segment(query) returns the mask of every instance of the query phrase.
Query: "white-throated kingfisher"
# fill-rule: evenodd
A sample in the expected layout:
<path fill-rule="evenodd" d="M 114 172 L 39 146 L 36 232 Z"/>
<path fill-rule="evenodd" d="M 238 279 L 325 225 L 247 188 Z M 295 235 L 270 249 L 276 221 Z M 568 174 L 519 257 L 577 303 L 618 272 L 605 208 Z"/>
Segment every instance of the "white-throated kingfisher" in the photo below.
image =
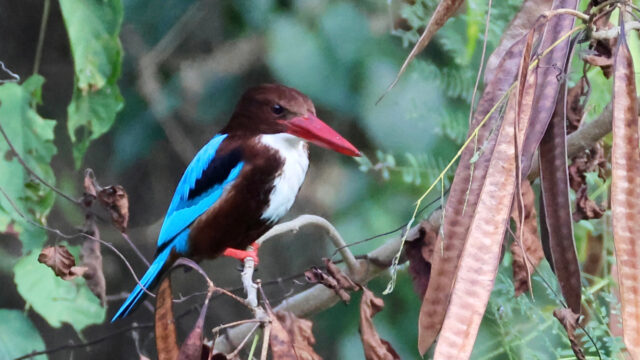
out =
<path fill-rule="evenodd" d="M 275 84 L 265 84 L 247 90 L 240 99 L 228 124 L 201 149 L 188 166 L 178 184 L 159 233 L 155 259 L 139 283 L 148 290 L 153 289 L 165 271 L 181 256 L 198 260 L 225 255 L 243 260 L 251 255 L 257 261 L 257 254 L 243 251 L 274 225 L 291 207 L 304 180 L 309 163 L 307 141 L 349 156 L 360 156 L 360 151 L 317 117 L 314 105 L 308 97 L 293 88 Z M 127 316 L 143 299 L 146 291 L 138 284 L 111 321 Z"/>

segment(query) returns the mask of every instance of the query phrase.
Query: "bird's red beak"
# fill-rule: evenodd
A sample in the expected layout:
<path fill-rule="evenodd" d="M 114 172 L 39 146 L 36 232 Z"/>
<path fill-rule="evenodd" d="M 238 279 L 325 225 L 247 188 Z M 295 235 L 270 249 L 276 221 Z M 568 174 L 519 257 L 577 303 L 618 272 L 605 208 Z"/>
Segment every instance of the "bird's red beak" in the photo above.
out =
<path fill-rule="evenodd" d="M 306 115 L 293 118 L 286 122 L 288 133 L 302 138 L 322 147 L 350 156 L 360 157 L 361 153 L 350 143 L 334 130 L 321 120 L 314 115 L 310 113 Z"/>

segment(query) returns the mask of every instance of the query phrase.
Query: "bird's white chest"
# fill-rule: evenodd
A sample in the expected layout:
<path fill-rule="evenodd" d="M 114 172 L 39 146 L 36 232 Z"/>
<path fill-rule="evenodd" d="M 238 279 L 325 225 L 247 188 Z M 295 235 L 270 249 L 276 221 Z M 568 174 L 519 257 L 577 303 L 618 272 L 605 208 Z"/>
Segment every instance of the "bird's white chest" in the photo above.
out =
<path fill-rule="evenodd" d="M 269 196 L 269 202 L 267 207 L 260 218 L 272 224 L 277 221 L 289 211 L 305 178 L 309 163 L 306 143 L 297 137 L 289 134 L 270 134 L 268 135 L 261 135 L 260 142 L 277 151 L 280 156 L 284 161 L 284 165 L 281 171 L 277 175 L 274 181 L 272 190 Z"/>

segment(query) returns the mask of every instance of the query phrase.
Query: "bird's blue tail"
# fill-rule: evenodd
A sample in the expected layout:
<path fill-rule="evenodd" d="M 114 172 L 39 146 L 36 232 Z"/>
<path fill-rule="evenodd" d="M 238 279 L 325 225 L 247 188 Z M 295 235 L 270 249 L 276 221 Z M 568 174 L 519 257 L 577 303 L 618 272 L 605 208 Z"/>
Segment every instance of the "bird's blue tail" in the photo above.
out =
<path fill-rule="evenodd" d="M 172 240 L 172 244 L 164 248 L 156 257 L 139 283 L 131 293 L 111 321 L 112 322 L 125 317 L 136 308 L 144 297 L 145 293 L 144 289 L 151 291 L 154 287 L 161 276 L 169 258 L 171 251 L 175 249 L 179 253 L 185 253 L 187 241 L 189 231 L 186 229 Z"/>
<path fill-rule="evenodd" d="M 111 321 L 113 322 L 126 316 L 139 305 L 145 294 L 144 288 L 151 291 L 155 284 L 159 278 L 167 260 L 171 252 L 171 247 L 167 247 L 156 257 L 139 283 L 131 293 Z"/>

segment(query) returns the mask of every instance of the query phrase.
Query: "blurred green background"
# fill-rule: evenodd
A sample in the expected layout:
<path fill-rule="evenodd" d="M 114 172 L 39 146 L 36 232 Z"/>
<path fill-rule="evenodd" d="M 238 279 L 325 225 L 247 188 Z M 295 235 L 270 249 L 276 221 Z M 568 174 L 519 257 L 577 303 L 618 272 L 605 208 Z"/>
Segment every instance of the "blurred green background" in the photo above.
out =
<path fill-rule="evenodd" d="M 376 105 L 437 5 L 435 0 L 399 1 L 266 0 L 202 1 L 174 0 L 161 1 L 122 0 L 124 15 L 120 36 L 124 52 L 119 87 L 125 104 L 109 131 L 91 144 L 77 169 L 65 123 L 74 85 L 73 64 L 66 31 L 57 0 L 52 2 L 39 72 L 46 78 L 40 115 L 57 121 L 54 141 L 59 153 L 51 160 L 57 184 L 66 194 L 81 195 L 83 168 L 92 168 L 101 184 L 121 184 L 128 191 L 130 206 L 130 236 L 148 258 L 153 255 L 157 233 L 174 188 L 191 156 L 226 123 L 239 96 L 247 87 L 264 82 L 278 82 L 300 89 L 315 102 L 318 115 L 366 154 L 369 160 L 357 161 L 312 146 L 311 167 L 306 181 L 288 219 L 304 213 L 322 215 L 333 223 L 349 243 L 397 228 L 410 218 L 415 201 L 455 154 L 465 137 L 472 93 L 481 57 L 487 1 L 468 0 L 405 73 L 397 86 Z M 543 279 L 556 286 L 546 261 L 534 279 L 534 301 L 526 294 L 514 300 L 509 255 L 504 258 L 474 352 L 474 358 L 508 359 L 572 357 L 571 350 L 560 326 L 551 315 L 557 299 Z M 0 243 L 0 309 L 0 320 L 15 316 L 32 342 L 21 349 L 38 350 L 97 338 L 131 325 L 152 322 L 152 312 L 144 307 L 116 325 L 102 322 L 110 318 L 134 283 L 120 259 L 103 248 L 108 299 L 107 310 L 87 310 L 73 327 L 47 317 L 56 309 L 50 302 L 37 309 L 24 311 L 25 302 L 14 282 L 25 265 L 20 241 L 6 232 Z M 0 46 L 0 60 L 25 80 L 33 67 L 43 1 L 11 0 L 0 4 L 0 28 L 5 37 Z M 304 230 L 263 245 L 258 278 L 268 281 L 299 274 L 333 252 L 332 246 L 320 232 Z M 416 295 L 404 265 L 393 293 L 384 297 L 385 309 L 374 319 L 379 331 L 405 359 L 417 358 L 417 320 L 421 299 Z M 317 352 L 327 359 L 355 359 L 364 357 L 358 334 L 358 293 L 349 305 L 340 304 L 313 318 Z M 139 353 L 155 357 L 151 327 L 119 335 L 91 347 L 55 353 L 48 358 L 135 359 Z M 509 0 L 494 4 L 487 42 L 487 55 L 497 46 L 502 33 L 522 2 Z M 59 197 L 46 223 L 69 234 L 83 224 L 83 213 Z M 206 328 L 251 316 L 245 309 L 226 299 L 216 297 L 209 309 Z M 236 262 L 227 258 L 202 263 L 217 285 L 235 288 L 241 284 Z M 300 276 L 297 281 L 283 280 L 266 288 L 272 304 L 308 286 Z M 186 295 L 205 288 L 198 274 L 175 271 L 174 292 Z M 102 225 L 102 237 L 124 252 L 139 275 L 146 268 L 114 230 Z M 591 331 L 604 334 L 599 347 L 606 354 L 615 353 L 620 341 L 606 336 L 608 309 L 598 310 L 604 318 Z M 193 311 L 178 320 L 179 338 L 184 339 L 198 315 Z M 364 254 L 381 245 L 390 235 L 352 247 L 356 255 Z M 202 302 L 202 295 L 176 305 L 177 315 Z M 369 284 L 380 295 L 390 277 L 384 276 Z M 49 243 L 62 240 L 51 234 Z"/>

